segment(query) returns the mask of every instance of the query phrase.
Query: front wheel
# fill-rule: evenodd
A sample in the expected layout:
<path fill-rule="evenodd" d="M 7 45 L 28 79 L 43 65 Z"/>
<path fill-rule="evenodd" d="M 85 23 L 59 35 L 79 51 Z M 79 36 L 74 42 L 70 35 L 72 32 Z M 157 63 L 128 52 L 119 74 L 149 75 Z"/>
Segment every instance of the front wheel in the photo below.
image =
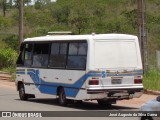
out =
<path fill-rule="evenodd" d="M 28 100 L 28 95 L 26 94 L 25 93 L 24 85 L 22 84 L 20 84 L 19 87 L 19 96 L 21 100 Z"/>
<path fill-rule="evenodd" d="M 63 105 L 61 106 L 67 105 L 67 101 L 64 89 L 62 88 L 59 90 L 58 97 L 59 95 L 58 100 L 60 105 Z"/>

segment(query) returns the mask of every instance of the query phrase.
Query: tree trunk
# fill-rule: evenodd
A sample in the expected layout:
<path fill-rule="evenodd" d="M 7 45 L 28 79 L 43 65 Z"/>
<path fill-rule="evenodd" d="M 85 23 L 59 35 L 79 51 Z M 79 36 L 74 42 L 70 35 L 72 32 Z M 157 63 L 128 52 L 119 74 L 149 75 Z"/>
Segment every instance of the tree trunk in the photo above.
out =
<path fill-rule="evenodd" d="M 5 18 L 6 14 L 6 0 L 3 0 L 2 7 L 3 11 L 3 15 Z"/>

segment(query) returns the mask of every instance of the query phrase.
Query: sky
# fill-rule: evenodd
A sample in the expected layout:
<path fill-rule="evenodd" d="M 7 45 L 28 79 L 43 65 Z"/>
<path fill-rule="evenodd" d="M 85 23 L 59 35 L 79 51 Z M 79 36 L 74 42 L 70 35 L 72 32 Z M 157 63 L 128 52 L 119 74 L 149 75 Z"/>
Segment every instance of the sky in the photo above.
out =
<path fill-rule="evenodd" d="M 31 3 L 29 4 L 34 5 L 35 1 L 36 0 L 31 0 Z M 58 0 L 51 0 L 51 2 L 56 2 Z M 6 0 L 7 4 L 10 0 Z"/>
<path fill-rule="evenodd" d="M 34 5 L 35 1 L 36 0 L 31 0 L 31 3 L 29 4 Z M 51 0 L 51 2 L 56 2 L 56 0 Z"/>

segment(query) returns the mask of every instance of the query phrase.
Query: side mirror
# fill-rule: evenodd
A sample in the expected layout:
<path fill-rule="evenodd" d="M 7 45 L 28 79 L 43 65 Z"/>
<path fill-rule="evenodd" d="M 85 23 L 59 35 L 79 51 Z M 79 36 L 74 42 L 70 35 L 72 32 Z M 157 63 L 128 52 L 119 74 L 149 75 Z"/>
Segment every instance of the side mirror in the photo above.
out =
<path fill-rule="evenodd" d="M 160 102 L 160 96 L 158 96 L 157 99 L 158 102 Z"/>

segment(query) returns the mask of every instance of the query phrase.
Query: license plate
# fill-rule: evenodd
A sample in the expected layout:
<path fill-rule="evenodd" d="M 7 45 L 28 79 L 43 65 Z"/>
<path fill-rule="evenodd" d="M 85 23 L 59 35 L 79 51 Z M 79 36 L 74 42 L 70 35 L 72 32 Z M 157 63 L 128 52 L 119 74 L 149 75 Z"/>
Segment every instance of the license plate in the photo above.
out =
<path fill-rule="evenodd" d="M 121 84 L 122 82 L 122 80 L 120 79 L 112 79 L 112 84 Z"/>

